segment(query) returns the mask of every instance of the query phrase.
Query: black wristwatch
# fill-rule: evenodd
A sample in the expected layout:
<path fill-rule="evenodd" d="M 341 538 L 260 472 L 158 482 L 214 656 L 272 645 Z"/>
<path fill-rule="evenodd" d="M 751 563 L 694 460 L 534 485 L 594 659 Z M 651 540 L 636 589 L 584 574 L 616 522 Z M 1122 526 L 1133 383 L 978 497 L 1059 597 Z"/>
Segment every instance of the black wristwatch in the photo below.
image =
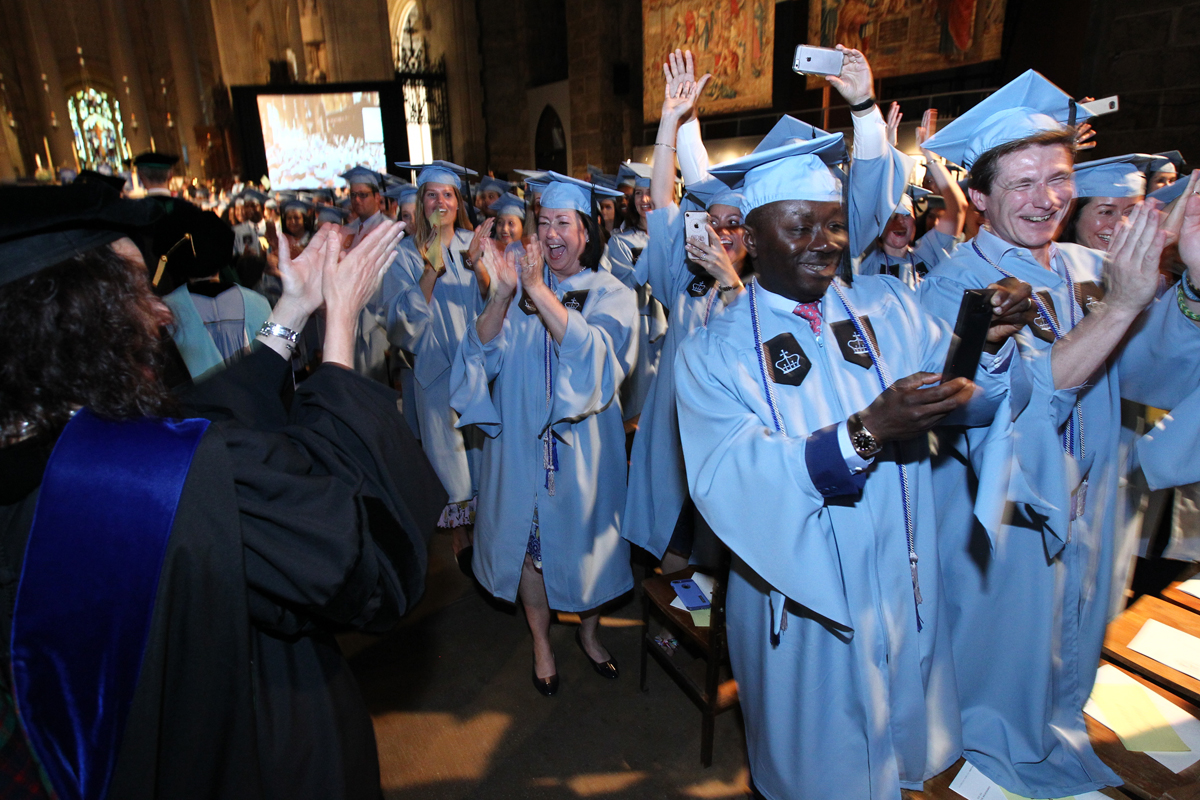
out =
<path fill-rule="evenodd" d="M 883 449 L 878 441 L 864 426 L 858 412 L 849 417 L 847 424 L 851 442 L 857 454 L 864 459 L 872 459 Z"/>

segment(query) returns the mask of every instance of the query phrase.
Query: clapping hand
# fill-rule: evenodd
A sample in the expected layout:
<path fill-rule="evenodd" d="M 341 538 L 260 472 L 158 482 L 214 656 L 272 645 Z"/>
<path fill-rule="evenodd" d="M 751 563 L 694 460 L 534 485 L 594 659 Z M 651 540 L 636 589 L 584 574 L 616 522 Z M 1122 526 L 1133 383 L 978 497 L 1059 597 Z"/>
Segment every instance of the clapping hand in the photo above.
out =
<path fill-rule="evenodd" d="M 1177 202 L 1184 206 L 1182 222 L 1178 236 L 1178 247 L 1181 260 L 1187 265 L 1192 285 L 1200 285 L 1200 170 L 1194 170 L 1190 176 L 1184 193 Z"/>
<path fill-rule="evenodd" d="M 903 116 L 901 112 L 899 103 L 893 101 L 890 106 L 886 122 L 888 142 L 894 147 L 898 144 L 898 128 Z"/>
<path fill-rule="evenodd" d="M 320 228 L 300 255 L 292 258 L 290 246 L 283 246 L 278 249 L 278 266 L 283 290 L 282 295 L 277 305 L 294 304 L 306 317 L 319 308 L 323 301 L 322 288 L 322 273 L 324 260 L 328 256 L 325 252 L 328 242 L 332 238 L 340 248 L 339 227 L 328 222 Z"/>
<path fill-rule="evenodd" d="M 672 117 L 682 122 L 691 118 L 696 113 L 696 105 L 711 75 L 706 73 L 697 83 L 694 73 L 694 63 L 691 51 L 681 51 L 677 49 L 668 55 L 668 62 L 663 64 L 663 71 L 666 79 L 665 92 L 662 114 L 664 118 Z"/>
<path fill-rule="evenodd" d="M 1075 141 L 1077 150 L 1090 149 L 1096 147 L 1097 143 L 1095 140 L 1096 132 L 1089 122 L 1083 122 L 1077 127 Z"/>
<path fill-rule="evenodd" d="M 545 286 L 543 275 L 543 265 L 544 257 L 540 240 L 534 236 L 526 247 L 525 254 L 521 257 L 519 263 L 521 284 L 527 291 L 537 286 Z"/>
<path fill-rule="evenodd" d="M 936 108 L 927 108 L 923 114 L 921 123 L 916 130 L 916 143 L 919 148 L 923 148 L 924 142 L 934 135 L 937 127 L 938 113 Z"/>
<path fill-rule="evenodd" d="M 1138 313 L 1154 299 L 1159 283 L 1158 267 L 1168 235 L 1159 225 L 1158 203 L 1152 199 L 1137 205 L 1127 218 L 1121 221 L 1115 231 L 1108 252 L 1108 267 L 1106 271 L 1106 303 L 1112 307 Z"/>
<path fill-rule="evenodd" d="M 849 105 L 859 105 L 873 96 L 873 78 L 869 63 L 861 51 L 838 44 L 835 48 L 845 54 L 841 76 L 825 76 L 827 81 L 837 90 Z"/>
<path fill-rule="evenodd" d="M 484 251 L 484 240 L 490 238 L 495 224 L 495 218 L 490 217 L 485 219 L 479 227 L 475 229 L 474 233 L 468 248 L 468 255 L 471 265 L 464 265 L 469 270 L 473 270 L 475 264 L 478 264 Z"/>
<path fill-rule="evenodd" d="M 396 247 L 403 233 L 404 223 L 388 220 L 376 226 L 353 248 L 341 255 L 334 246 L 327 246 L 322 272 L 321 289 L 327 308 L 327 318 L 354 319 L 378 289 L 386 271 L 396 257 Z"/>
<path fill-rule="evenodd" d="M 497 301 L 508 302 L 513 297 L 520 281 L 519 251 L 516 247 L 505 253 L 501 253 L 497 244 L 492 242 L 482 250 L 482 263 L 484 267 L 490 274 L 492 279 L 493 296 Z"/>

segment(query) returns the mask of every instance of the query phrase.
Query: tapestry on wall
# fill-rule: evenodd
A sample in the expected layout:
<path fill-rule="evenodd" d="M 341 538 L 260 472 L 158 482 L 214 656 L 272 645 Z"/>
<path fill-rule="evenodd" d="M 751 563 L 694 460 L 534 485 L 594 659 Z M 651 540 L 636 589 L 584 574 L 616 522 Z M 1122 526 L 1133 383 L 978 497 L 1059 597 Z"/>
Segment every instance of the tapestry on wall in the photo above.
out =
<path fill-rule="evenodd" d="M 830 47 L 840 44 L 863 51 L 869 60 L 875 78 L 883 78 L 927 72 L 1000 58 L 1006 0 L 809 0 L 809 43 Z M 824 78 L 809 75 L 808 86 L 814 88 L 824 85 Z"/>
<path fill-rule="evenodd" d="M 690 49 L 695 57 L 697 77 L 708 71 L 712 76 L 699 103 L 700 115 L 716 115 L 771 107 L 772 101 L 772 72 L 774 41 L 774 0 L 643 0 L 644 86 L 644 119 L 648 122 L 659 120 L 663 95 L 663 64 L 672 49 Z"/>

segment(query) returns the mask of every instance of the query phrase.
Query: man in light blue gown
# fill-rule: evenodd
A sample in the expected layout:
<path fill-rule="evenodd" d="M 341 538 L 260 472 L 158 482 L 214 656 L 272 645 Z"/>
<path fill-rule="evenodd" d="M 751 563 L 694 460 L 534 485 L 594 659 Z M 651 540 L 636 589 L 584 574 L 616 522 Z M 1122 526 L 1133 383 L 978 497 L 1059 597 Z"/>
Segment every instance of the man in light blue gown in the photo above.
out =
<path fill-rule="evenodd" d="M 703 86 L 707 76 L 694 82 L 694 64 L 690 51 L 675 53 L 664 67 L 668 76 L 667 95 L 657 140 L 654 180 L 664 184 L 673 173 L 671 149 L 677 146 L 679 163 L 688 189 L 681 206 L 655 195 L 655 210 L 647 215 L 651 239 L 643 257 L 647 278 L 658 299 L 670 310 L 671 323 L 663 342 L 663 357 L 646 399 L 633 446 L 623 536 L 661 558 L 679 527 L 682 508 L 690 511 L 675 404 L 674 358 L 680 341 L 735 299 L 742 281 L 719 280 L 706 272 L 692 274 L 685 250 L 683 211 L 707 209 L 714 228 L 720 220 L 740 229 L 740 200 L 728 185 L 710 175 L 723 173 L 723 165 L 710 166 L 692 106 L 673 111 L 669 108 L 680 86 Z M 860 213 L 849 223 L 851 237 L 871 241 L 880 233 L 900 195 L 912 165 L 912 160 L 887 145 L 885 125 L 876 105 L 870 104 L 852 117 L 854 139 L 849 179 L 853 204 Z M 829 134 L 825 131 L 784 115 L 753 150 L 757 154 Z M 702 521 L 697 521 L 696 564 L 712 560 L 703 543 L 708 534 Z M 744 258 L 740 230 L 721 230 L 721 240 L 729 239 Z M 855 83 L 836 83 L 843 96 L 853 96 Z M 861 81 L 870 84 L 869 70 Z M 864 58 L 862 69 L 870 70 Z"/>
<path fill-rule="evenodd" d="M 718 173 L 730 181 L 744 177 L 745 242 L 758 275 L 736 301 L 681 345 L 676 363 L 679 424 L 691 497 L 713 530 L 734 553 L 727 598 L 729 649 L 745 717 L 751 776 L 757 790 L 768 799 L 893 800 L 950 766 L 960 755 L 959 715 L 948 636 L 939 610 L 942 602 L 928 446 L 923 433 L 951 413 L 973 413 L 975 391 L 992 396 L 1006 384 L 1006 360 L 986 358 L 974 385 L 962 377 L 937 385 L 951 336 L 947 326 L 922 312 L 908 287 L 888 276 L 835 280 L 849 238 L 840 181 L 827 165 L 844 157 L 841 135 L 831 135 L 731 161 Z M 999 290 L 995 299 L 1001 313 L 1019 299 Z"/>
<path fill-rule="evenodd" d="M 987 226 L 928 276 L 919 289 L 922 307 L 944 320 L 954 320 L 963 290 L 1011 277 L 1032 286 L 1035 311 L 1015 338 L 1020 352 L 1009 393 L 993 423 L 941 438 L 935 476 L 939 513 L 940 559 L 962 716 L 965 757 L 1008 791 L 1035 798 L 1068 796 L 1121 782 L 1091 749 L 1081 710 L 1092 689 L 1106 625 L 1112 569 L 1121 398 L 1170 409 L 1200 383 L 1200 331 L 1171 295 L 1155 302 L 1162 237 L 1156 238 L 1157 212 L 1140 206 L 1116 236 L 1108 255 L 1053 240 L 1071 205 L 1075 125 L 1088 114 L 1038 73 L 1029 71 L 929 139 L 924 147 L 970 169 L 970 200 L 987 216 Z"/>

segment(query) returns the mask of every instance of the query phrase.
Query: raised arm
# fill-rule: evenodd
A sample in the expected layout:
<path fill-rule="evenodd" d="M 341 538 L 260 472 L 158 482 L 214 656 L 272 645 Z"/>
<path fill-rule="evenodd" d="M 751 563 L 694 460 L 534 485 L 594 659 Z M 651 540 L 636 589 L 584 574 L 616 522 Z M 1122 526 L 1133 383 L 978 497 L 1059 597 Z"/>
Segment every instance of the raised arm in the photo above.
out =
<path fill-rule="evenodd" d="M 651 181 L 651 197 L 655 208 L 665 208 L 674 201 L 674 186 L 676 145 L 680 123 L 695 116 L 696 104 L 711 75 L 706 74 L 698 81 L 693 80 L 693 68 L 691 51 L 683 52 L 675 50 L 663 66 L 666 84 L 659 129 L 656 138 Z"/>
<path fill-rule="evenodd" d="M 926 160 L 927 171 L 945 202 L 946 213 L 941 216 L 935 226 L 938 231 L 955 238 L 961 235 L 965 225 L 967 212 L 967 200 L 961 189 L 938 157 L 923 148 L 923 143 L 936 132 L 937 118 L 937 109 L 931 108 L 925 111 L 922 121 L 922 125 L 917 128 L 917 142 Z"/>

